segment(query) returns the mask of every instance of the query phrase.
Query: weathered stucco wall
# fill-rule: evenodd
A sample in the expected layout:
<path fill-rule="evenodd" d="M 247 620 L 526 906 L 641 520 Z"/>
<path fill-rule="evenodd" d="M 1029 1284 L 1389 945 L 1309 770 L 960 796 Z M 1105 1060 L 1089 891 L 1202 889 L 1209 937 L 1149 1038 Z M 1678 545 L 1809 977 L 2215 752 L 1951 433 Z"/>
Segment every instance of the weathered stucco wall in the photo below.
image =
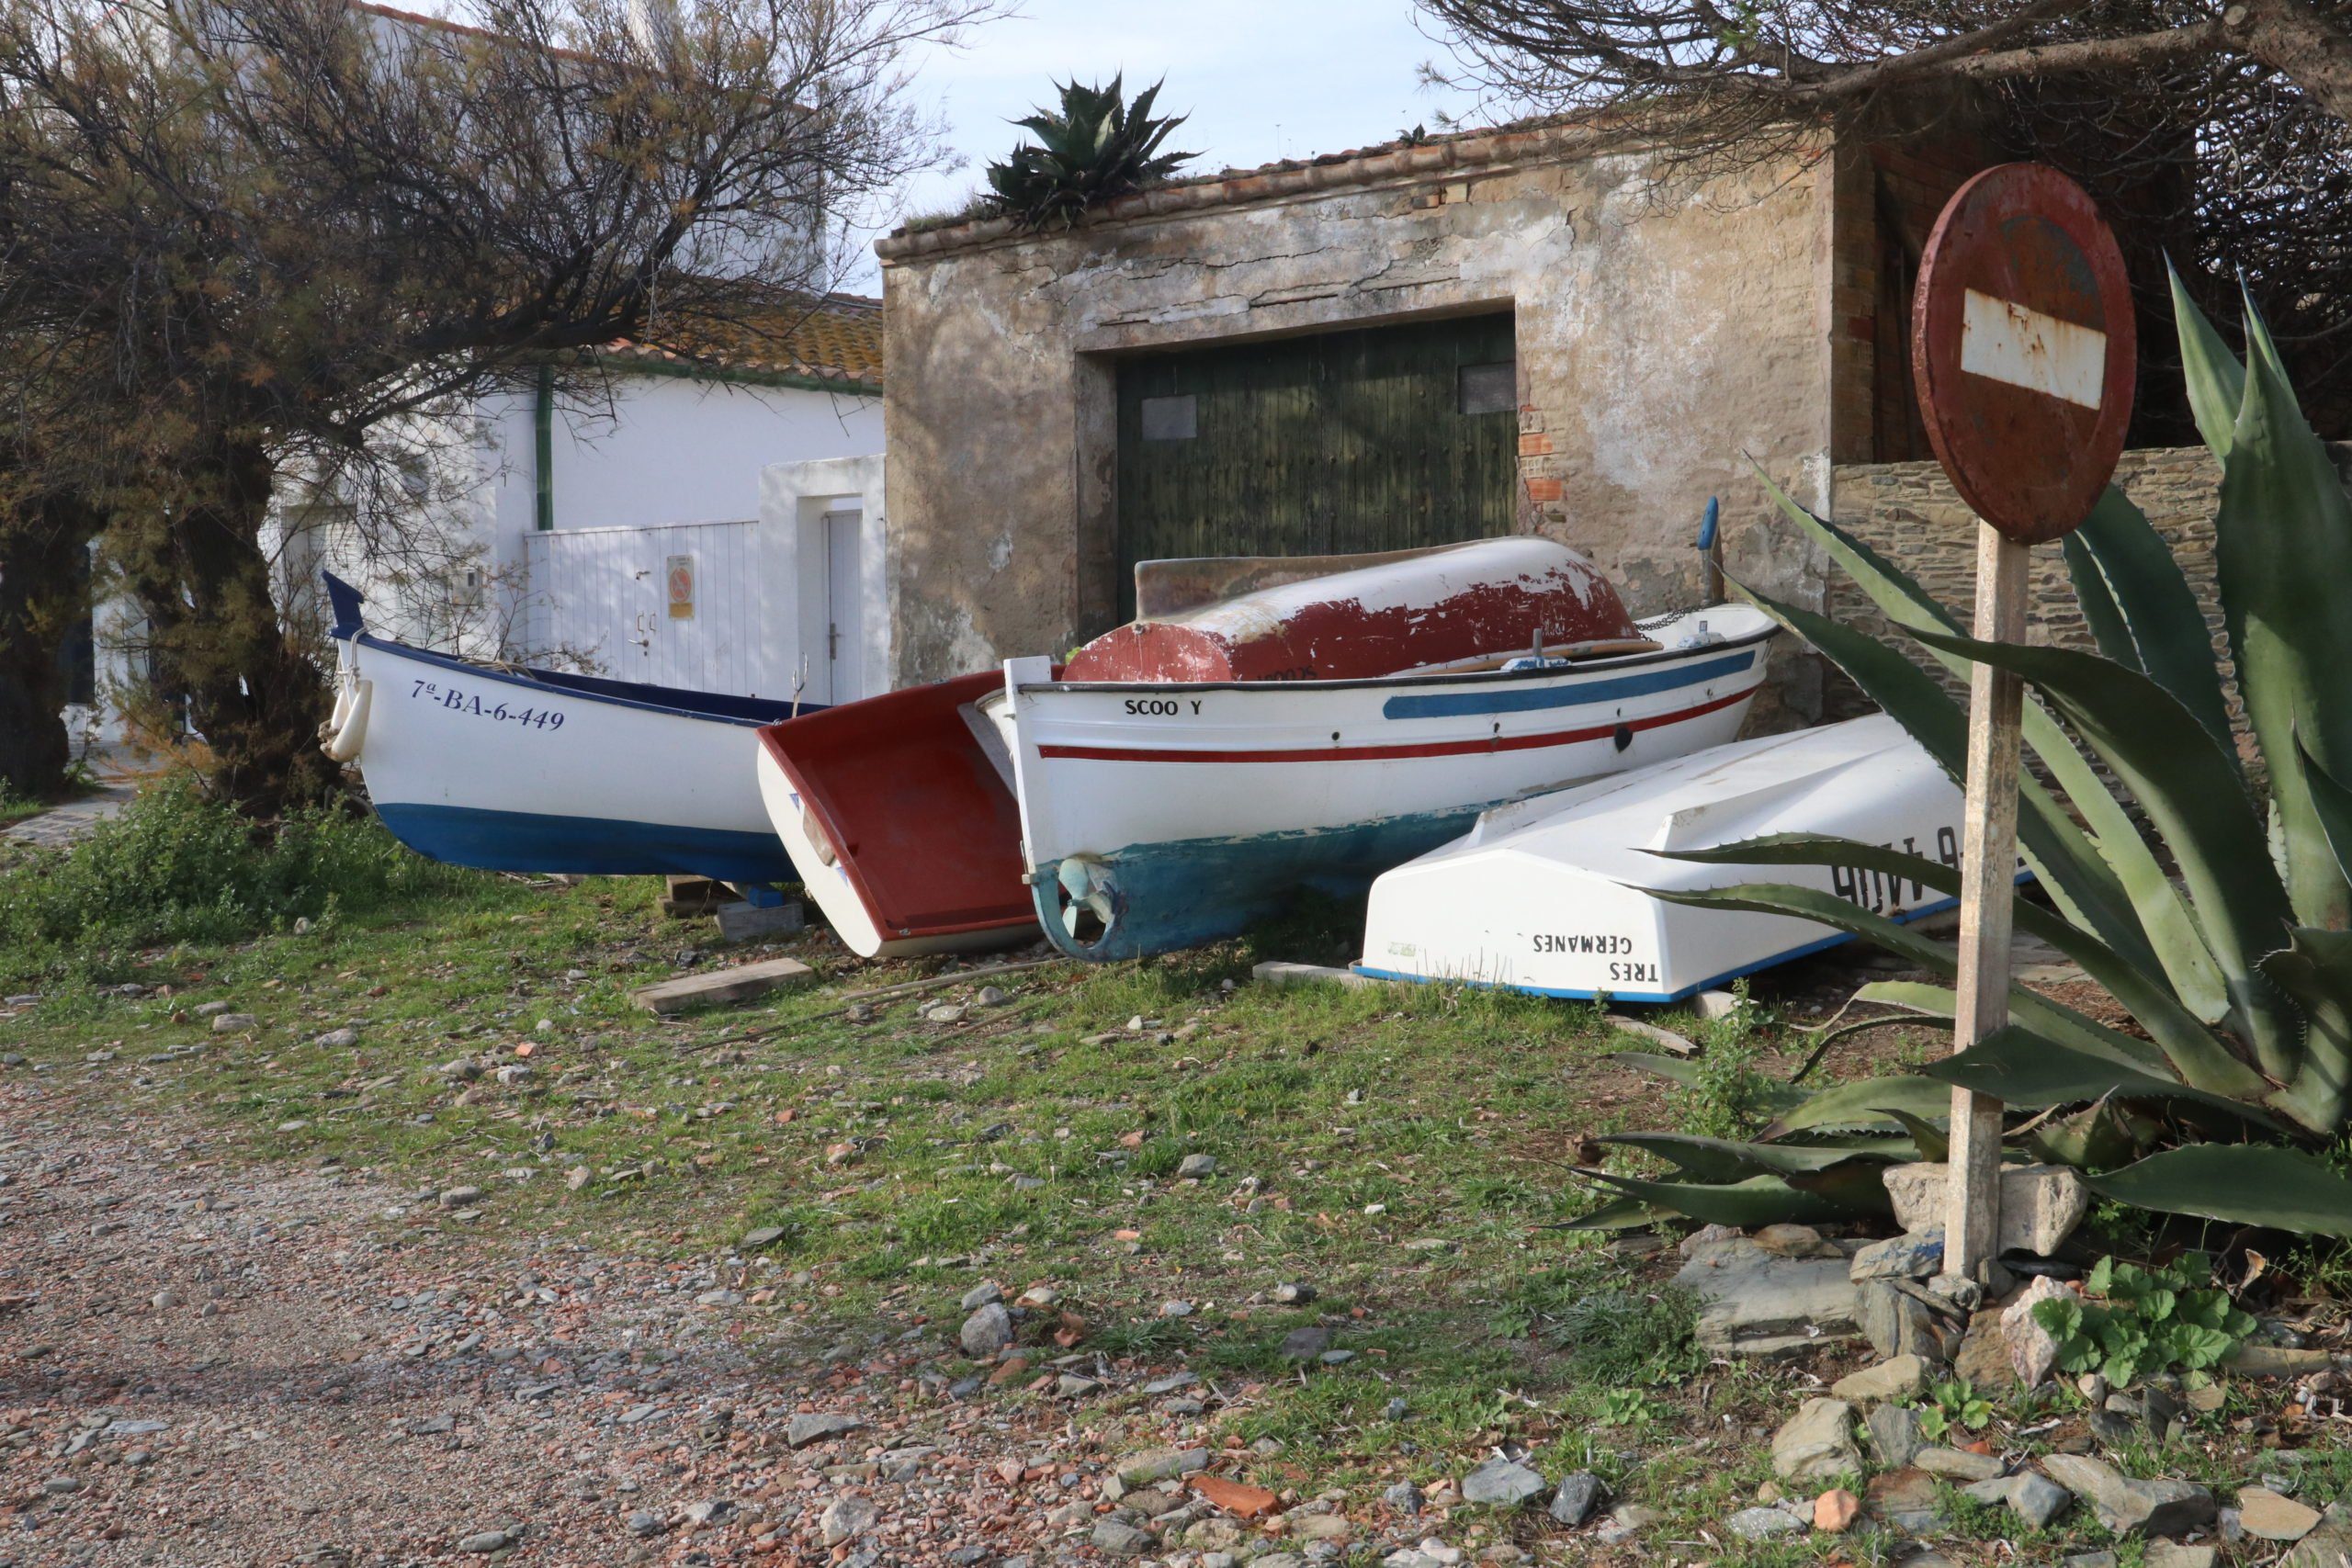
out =
<path fill-rule="evenodd" d="M 1385 178 L 1354 168 L 1309 191 L 1251 175 L 1229 179 L 1216 202 L 1123 213 L 1065 235 L 914 234 L 884 243 L 896 678 L 905 683 L 968 671 L 1008 655 L 1061 650 L 1109 626 L 1115 603 L 1115 362 L 1120 354 L 1508 307 L 1515 312 L 1521 412 L 1521 523 L 1589 552 L 1645 613 L 1687 598 L 1696 580 L 1692 538 L 1707 497 L 1723 496 L 1736 573 L 1817 599 L 1820 564 L 1769 543 L 1761 498 L 1744 453 L 1815 504 L 1826 500 L 1830 434 L 1832 166 L 1762 168 L 1697 189 L 1660 190 L 1636 155 L 1585 158 L 1558 138 L 1530 134 L 1487 152 L 1472 169 L 1389 153 Z"/>

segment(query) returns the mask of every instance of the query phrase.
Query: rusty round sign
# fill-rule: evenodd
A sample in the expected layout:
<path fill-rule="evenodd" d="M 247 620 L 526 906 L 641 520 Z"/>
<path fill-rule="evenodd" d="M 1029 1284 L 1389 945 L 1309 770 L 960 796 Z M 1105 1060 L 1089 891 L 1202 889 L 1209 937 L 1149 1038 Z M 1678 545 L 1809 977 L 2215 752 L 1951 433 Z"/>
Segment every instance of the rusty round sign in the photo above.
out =
<path fill-rule="evenodd" d="M 2120 247 L 2089 196 L 2068 177 L 2045 165 L 2019 163 L 1989 168 L 1962 186 L 1938 219 L 1923 255 L 1913 314 L 1913 364 L 1918 398 L 1934 452 L 1961 495 L 1982 519 L 2008 538 L 2029 545 L 2059 537 L 2082 523 L 2105 489 L 2121 452 L 2133 397 L 2136 338 L 2132 303 Z"/>

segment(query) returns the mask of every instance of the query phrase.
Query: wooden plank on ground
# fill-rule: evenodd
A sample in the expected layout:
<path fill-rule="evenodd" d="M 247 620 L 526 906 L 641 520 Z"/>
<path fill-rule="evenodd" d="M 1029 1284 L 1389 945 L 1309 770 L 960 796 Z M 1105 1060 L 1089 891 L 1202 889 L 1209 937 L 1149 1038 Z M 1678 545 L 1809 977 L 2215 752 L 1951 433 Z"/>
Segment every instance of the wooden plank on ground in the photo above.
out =
<path fill-rule="evenodd" d="M 1252 980 L 1280 987 L 1318 983 L 1329 983 L 1351 987 L 1364 987 L 1387 983 L 1345 968 L 1278 961 L 1256 964 L 1252 971 Z"/>
<path fill-rule="evenodd" d="M 795 959 L 782 958 L 689 976 L 642 988 L 632 993 L 633 1003 L 656 1014 L 670 1014 L 693 1007 L 744 1001 L 814 976 L 813 969 Z"/>
<path fill-rule="evenodd" d="M 1656 1025 L 1618 1013 L 1604 1014 L 1604 1021 L 1613 1028 L 1654 1043 L 1672 1055 L 1687 1058 L 1698 1055 L 1699 1046 L 1687 1037 Z"/>

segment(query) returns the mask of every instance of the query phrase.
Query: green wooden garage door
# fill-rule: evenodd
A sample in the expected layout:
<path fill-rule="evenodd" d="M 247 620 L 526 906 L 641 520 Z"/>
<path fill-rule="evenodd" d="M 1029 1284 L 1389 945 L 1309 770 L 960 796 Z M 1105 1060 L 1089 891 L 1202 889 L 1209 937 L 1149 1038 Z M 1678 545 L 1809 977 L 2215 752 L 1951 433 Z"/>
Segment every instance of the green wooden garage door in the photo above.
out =
<path fill-rule="evenodd" d="M 1118 504 L 1121 618 L 1133 615 L 1133 567 L 1137 560 L 1227 555 L 1304 555 L 1402 549 L 1508 533 L 1513 529 L 1518 429 L 1512 318 L 1507 312 L 1138 357 L 1120 365 Z"/>

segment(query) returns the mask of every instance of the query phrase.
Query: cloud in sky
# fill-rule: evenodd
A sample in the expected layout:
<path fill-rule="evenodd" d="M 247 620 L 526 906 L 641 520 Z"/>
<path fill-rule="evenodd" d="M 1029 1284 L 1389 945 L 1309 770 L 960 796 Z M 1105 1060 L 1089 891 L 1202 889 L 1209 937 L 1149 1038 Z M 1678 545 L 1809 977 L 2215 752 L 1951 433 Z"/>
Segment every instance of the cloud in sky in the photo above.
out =
<path fill-rule="evenodd" d="M 947 121 L 949 141 L 963 165 L 920 177 L 903 192 L 888 220 L 956 208 L 983 186 L 986 163 L 1008 151 L 1023 133 L 1008 123 L 1050 99 L 1057 80 L 1106 81 L 1123 70 L 1130 92 L 1165 76 L 1159 109 L 1190 116 L 1170 144 L 1199 154 L 1194 169 L 1242 166 L 1383 142 L 1417 124 L 1433 124 L 1441 109 L 1469 112 L 1461 96 L 1425 89 L 1416 76 L 1420 62 L 1443 58 L 1442 45 L 1420 30 L 1409 0 L 1025 0 L 1018 15 L 972 29 L 962 51 L 933 51 L 921 62 L 914 90 Z M 878 280 L 870 264 L 852 286 L 872 288 Z"/>

